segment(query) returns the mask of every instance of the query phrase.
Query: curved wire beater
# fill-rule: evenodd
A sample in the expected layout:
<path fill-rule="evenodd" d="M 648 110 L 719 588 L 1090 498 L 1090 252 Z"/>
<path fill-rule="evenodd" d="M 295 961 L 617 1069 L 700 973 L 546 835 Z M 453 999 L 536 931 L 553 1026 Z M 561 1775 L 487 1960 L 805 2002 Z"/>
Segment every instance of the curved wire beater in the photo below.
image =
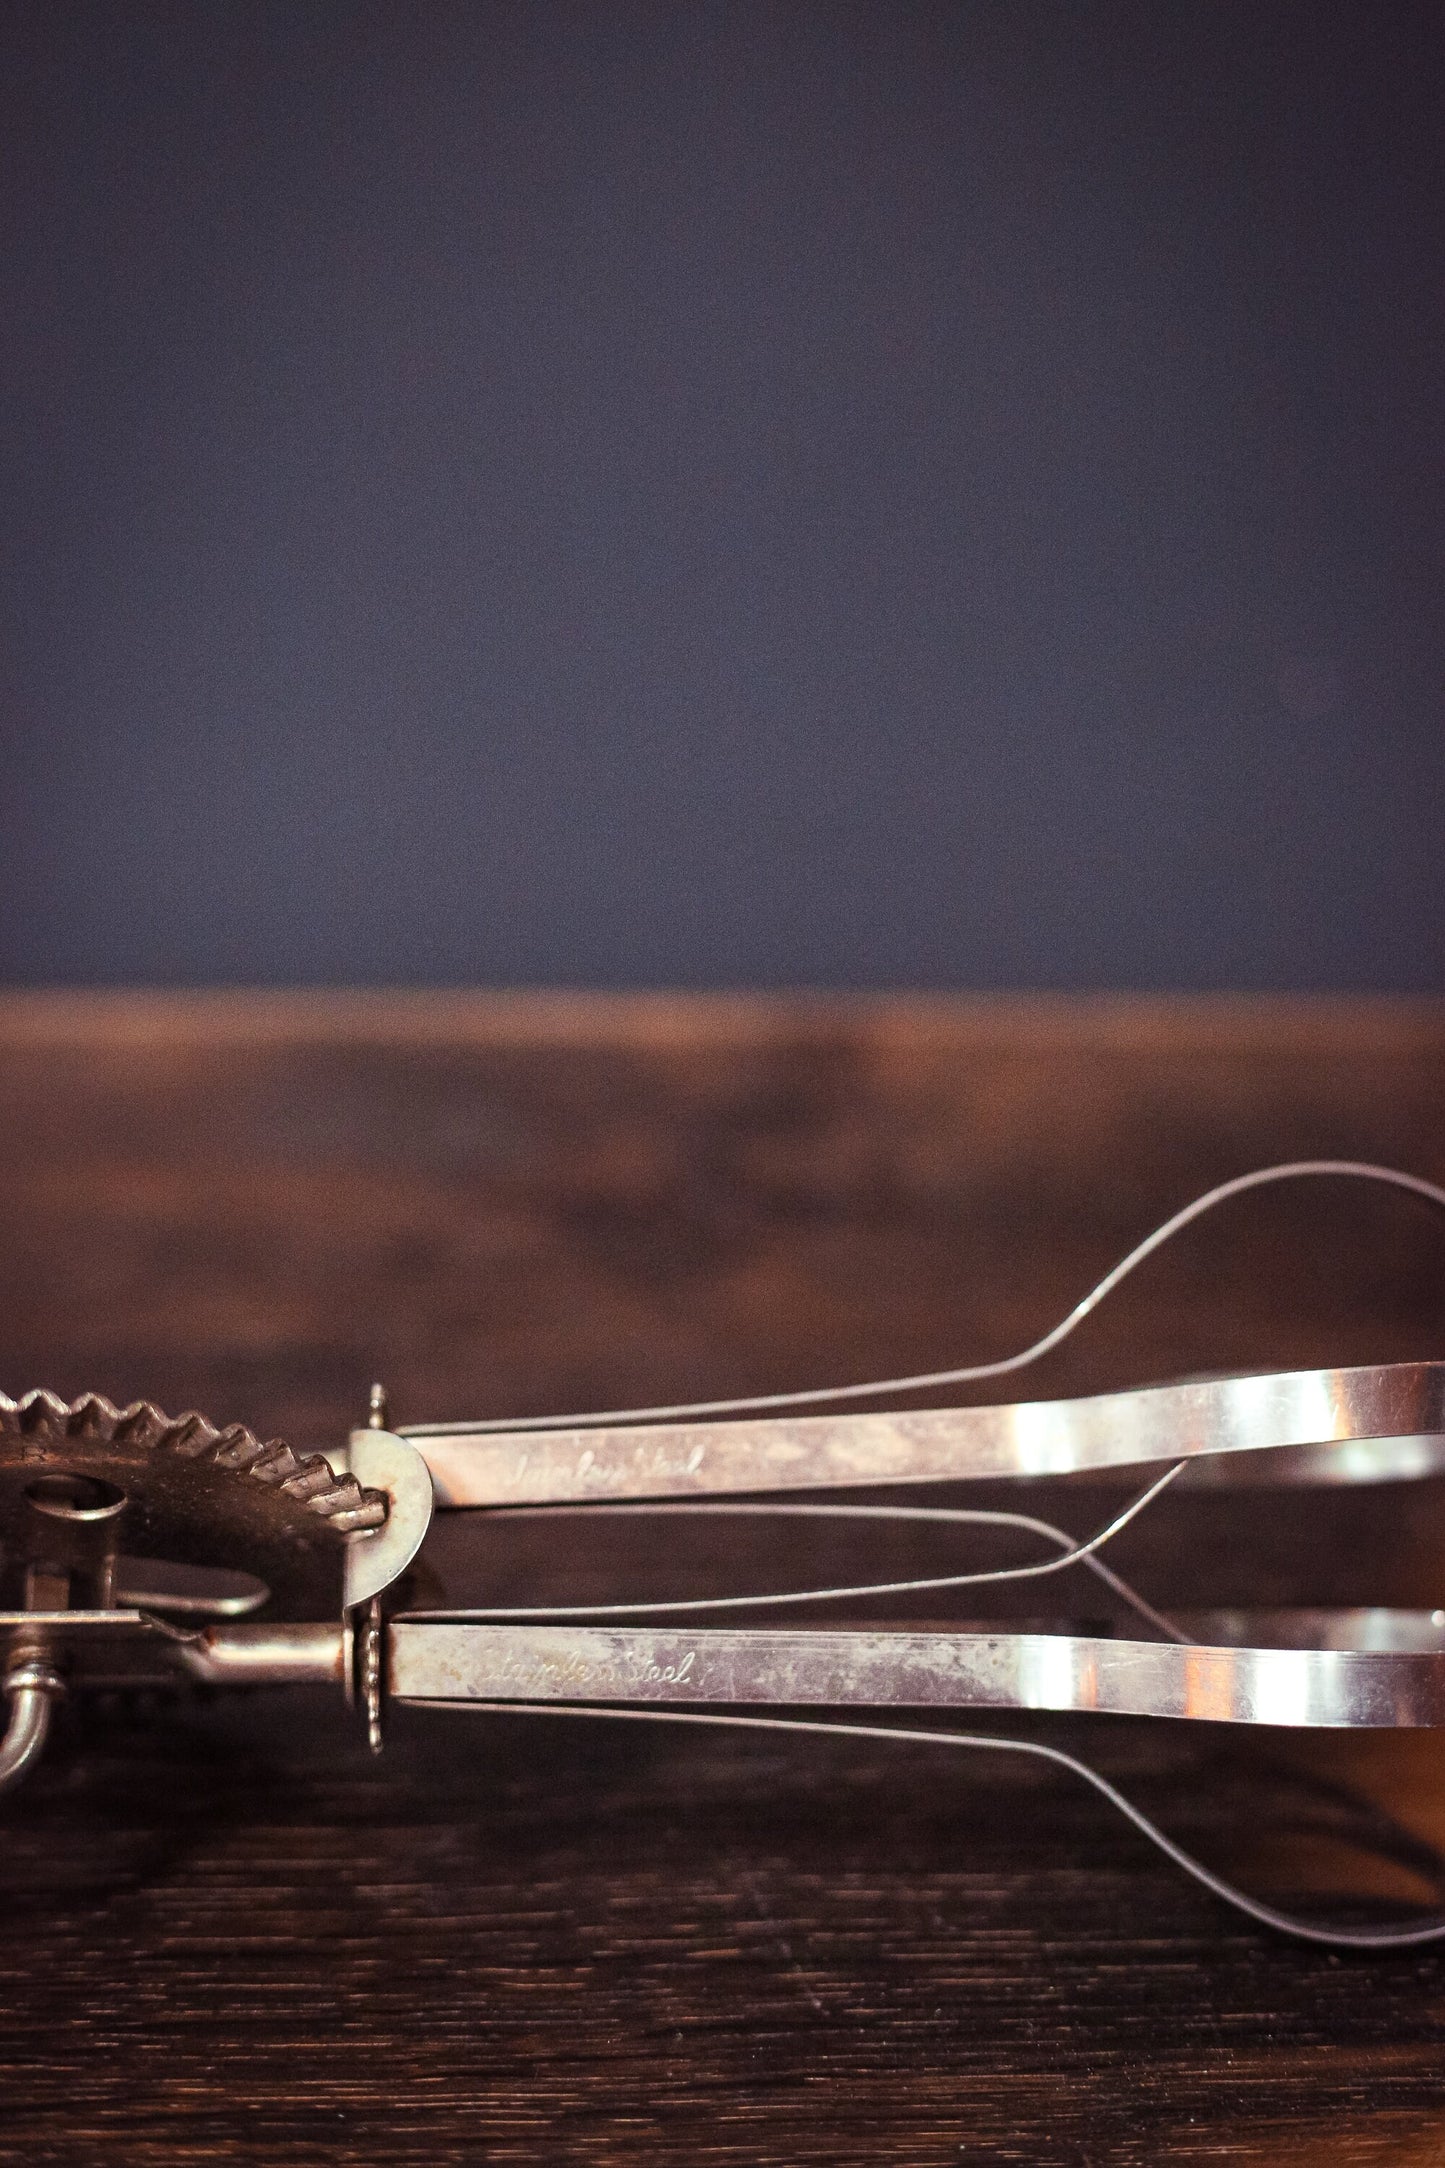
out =
<path fill-rule="evenodd" d="M 513 1606 L 407 1612 L 407 1619 L 488 1622 L 670 1615 L 840 1601 L 864 1597 L 911 1594 L 1041 1578 L 1082 1562 L 1165 1637 L 1189 1646 L 1190 1640 L 1104 1563 L 1098 1554 L 1189 1465 L 1182 1460 L 1162 1473 L 1090 1540 L 1080 1543 L 1050 1523 L 1025 1515 L 1001 1510 L 840 1504 L 647 1502 L 635 1504 L 607 1502 L 500 1510 L 508 1513 L 532 1511 L 554 1519 L 558 1513 L 724 1515 L 771 1515 L 796 1518 L 875 1519 L 1018 1528 L 1058 1544 L 1061 1555 L 1020 1566 L 885 1582 L 719 1597 L 574 1605 Z"/>
<path fill-rule="evenodd" d="M 1445 1916 L 1405 1928 L 1330 1926 L 1265 1903 L 1217 1874 L 1169 1836 L 1104 1775 L 1080 1758 L 1044 1742 L 962 1732 L 743 1713 L 579 1704 L 501 1702 L 429 1703 L 498 1713 L 679 1724 L 928 1745 L 1021 1755 L 1063 1769 L 1090 1786 L 1180 1870 L 1241 1915 L 1301 1942 L 1328 1948 L 1392 1951 L 1423 1947 L 1445 1940 Z M 1186 1227 L 1232 1197 L 1285 1180 L 1320 1177 L 1358 1179 L 1395 1187 L 1445 1211 L 1445 1190 L 1423 1178 L 1364 1161 L 1311 1160 L 1276 1164 L 1226 1181 L 1197 1198 L 1159 1226 L 1112 1268 L 1058 1324 L 1021 1352 L 992 1362 L 854 1385 L 579 1414 L 409 1426 L 403 1436 L 565 1429 L 763 1411 L 980 1382 L 1020 1371 L 1056 1348 L 1142 1263 Z M 1033 1577 L 1084 1562 L 1139 1612 L 1178 1642 L 1187 1639 L 1104 1564 L 1097 1553 L 1182 1470 L 1182 1462 L 1171 1468 L 1087 1544 L 1078 1545 L 1050 1524 L 1022 1515 L 971 1510 L 835 1505 L 664 1504 L 549 1507 L 545 1511 L 740 1513 L 758 1511 L 812 1516 L 900 1518 L 1017 1526 L 1065 1546 L 1060 1556 L 1033 1566 L 870 1586 L 658 1604 L 607 1605 L 410 1614 L 420 1618 L 559 1618 L 739 1607 L 964 1586 Z"/>
<path fill-rule="evenodd" d="M 743 1413 L 896 1395 L 918 1390 L 983 1382 L 1022 1370 L 1059 1346 L 1133 1271 L 1182 1230 L 1228 1200 L 1255 1189 L 1292 1179 L 1326 1177 L 1364 1180 L 1406 1191 L 1445 1212 L 1445 1189 L 1423 1178 L 1372 1163 L 1343 1160 L 1302 1160 L 1257 1169 L 1223 1182 L 1195 1199 L 1157 1227 L 1107 1273 L 1058 1324 L 1021 1352 L 995 1361 L 886 1380 L 769 1394 L 557 1416 L 502 1418 L 406 1426 L 397 1433 L 406 1438 L 589 1428 L 607 1425 Z"/>
<path fill-rule="evenodd" d="M 1219 1900 L 1249 1918 L 1297 1940 L 1321 1946 L 1382 1952 L 1416 1948 L 1445 1940 L 1445 1917 L 1436 1916 L 1409 1928 L 1333 1926 L 1273 1907 L 1217 1874 L 1168 1835 L 1103 1774 L 1073 1754 L 1041 1742 L 990 1735 L 873 1724 L 720 1712 L 560 1703 L 428 1701 L 427 1707 L 509 1714 L 602 1718 L 627 1721 L 648 1721 L 831 1736 L 1019 1754 L 1060 1767 L 1088 1784 L 1165 1856 Z"/>

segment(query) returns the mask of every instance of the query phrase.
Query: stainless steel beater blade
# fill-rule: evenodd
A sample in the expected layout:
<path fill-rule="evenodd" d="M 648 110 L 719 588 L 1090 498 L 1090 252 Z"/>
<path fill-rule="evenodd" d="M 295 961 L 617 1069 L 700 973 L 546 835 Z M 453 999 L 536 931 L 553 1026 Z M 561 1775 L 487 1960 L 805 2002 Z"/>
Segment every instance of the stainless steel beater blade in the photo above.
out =
<path fill-rule="evenodd" d="M 399 1618 L 387 1630 L 386 1665 L 392 1699 L 407 1702 L 549 1702 L 757 1705 L 1086 1712 L 1294 1727 L 1378 1728 L 1445 1724 L 1445 1618 L 1432 1629 L 1420 1613 L 1419 1646 L 1387 1652 L 1333 1647 L 1212 1646 L 1040 1633 L 848 1630 L 615 1628 L 461 1623 Z"/>
<path fill-rule="evenodd" d="M 480 1433 L 429 1426 L 400 1431 L 426 1460 L 440 1508 L 676 1497 L 1066 1474 L 1280 1449 L 1331 1448 L 1310 1458 L 1314 1482 L 1421 1472 L 1445 1463 L 1445 1363 L 1418 1362 L 1210 1379 L 1067 1400 L 906 1413 L 833 1414 L 732 1421 Z M 1375 1441 L 1390 1441 L 1399 1452 L 1382 1456 Z"/>

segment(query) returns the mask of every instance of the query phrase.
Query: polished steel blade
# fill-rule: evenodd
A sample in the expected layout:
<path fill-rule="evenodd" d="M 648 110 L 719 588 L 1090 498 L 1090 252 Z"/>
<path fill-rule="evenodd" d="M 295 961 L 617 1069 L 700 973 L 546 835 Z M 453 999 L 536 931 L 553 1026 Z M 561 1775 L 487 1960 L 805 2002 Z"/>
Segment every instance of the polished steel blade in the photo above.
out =
<path fill-rule="evenodd" d="M 1287 1448 L 1310 1448 L 1309 1481 L 1378 1480 L 1382 1474 L 1415 1474 L 1440 1464 L 1445 1432 L 1445 1363 L 1411 1363 L 1204 1380 L 1078 1399 L 959 1409 L 507 1432 L 427 1427 L 403 1431 L 428 1463 L 440 1506 L 456 1507 L 662 1497 L 1064 1474 Z"/>
<path fill-rule="evenodd" d="M 707 1630 L 487 1625 L 397 1618 L 387 1632 L 386 1673 L 390 1697 L 398 1702 L 757 1705 L 1083 1711 L 1283 1726 L 1362 1727 L 1445 1725 L 1445 1619 L 1418 1613 L 1413 1637 L 1427 1645 L 1398 1652 L 1317 1647 L 1197 1646 L 1050 1634 L 745 1629 Z"/>

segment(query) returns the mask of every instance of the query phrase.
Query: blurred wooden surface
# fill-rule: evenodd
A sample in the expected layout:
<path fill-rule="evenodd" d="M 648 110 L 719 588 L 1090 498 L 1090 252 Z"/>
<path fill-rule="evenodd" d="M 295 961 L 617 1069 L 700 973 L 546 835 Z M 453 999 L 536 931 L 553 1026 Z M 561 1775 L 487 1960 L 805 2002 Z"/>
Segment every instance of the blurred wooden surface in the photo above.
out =
<path fill-rule="evenodd" d="M 1445 2162 L 1445 1956 L 1341 1960 L 1247 1929 L 1068 1784 L 946 1755 L 531 1719 L 400 1718 L 377 1765 L 329 1706 L 262 1696 L 120 1714 L 68 1711 L 57 1753 L 0 1812 L 0 2163 L 224 2163 L 1023 2162 Z M 324 1448 L 357 1417 L 373 1375 L 387 1380 L 401 1419 L 540 1410 L 822 1382 L 1000 1354 L 1035 1336 L 1157 1219 L 1211 1182 L 1270 1158 L 1375 1157 L 1445 1180 L 1445 1010 L 1394 1005 L 378 997 L 9 997 L 0 1003 L 0 1144 L 11 1212 L 0 1256 L 0 1382 L 153 1397 Z M 1331 1185 L 1241 1203 L 1129 1287 L 1028 1389 L 1083 1391 L 1205 1368 L 1441 1353 L 1445 1239 L 1422 1210 Z M 1445 1840 L 1445 1753 L 1432 1735 L 1279 1757 L 1255 1743 L 1111 1727 L 1088 1740 L 1174 1830 L 1275 1893 L 1331 1886 L 1351 1816 L 1319 1779 L 1328 1770 L 1383 1793 L 1413 1830 Z M 1224 1575 L 1301 1569 L 1332 1593 L 1389 1548 L 1416 1598 L 1433 1575 L 1441 1492 L 1380 1497 L 1308 1539 L 1265 1501 L 1235 1550 L 1216 1528 L 1196 1558 Z M 497 1558 L 497 1572 L 742 1571 L 734 1558 L 684 1556 Z"/>

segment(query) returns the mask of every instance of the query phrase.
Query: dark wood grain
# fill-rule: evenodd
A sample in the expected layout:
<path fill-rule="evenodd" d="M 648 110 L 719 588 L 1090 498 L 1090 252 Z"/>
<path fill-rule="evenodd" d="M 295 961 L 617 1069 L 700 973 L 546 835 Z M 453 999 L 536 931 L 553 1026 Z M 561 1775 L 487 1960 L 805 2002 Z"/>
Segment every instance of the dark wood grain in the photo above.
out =
<path fill-rule="evenodd" d="M 31 1787 L 0 1806 L 0 2163 L 878 2162 L 1439 2162 L 1445 2159 L 1445 1958 L 1336 1959 L 1245 1928 L 1067 1783 L 945 1755 L 528 1718 L 398 1717 L 375 1765 L 340 1712 L 301 1696 L 66 1711 L 59 1746 Z M 1445 1179 L 1445 1014 L 1395 1005 L 1020 1003 L 109 996 L 0 1002 L 0 1136 L 10 1208 L 0 1265 L 2 1382 L 153 1397 L 323 1447 L 356 1418 L 375 1374 L 410 1418 L 812 1383 L 1004 1352 L 1046 1325 L 1159 1216 L 1208 1183 L 1266 1158 L 1376 1156 Z M 1082 1390 L 1206 1367 L 1416 1354 L 1440 1349 L 1445 1240 L 1403 1202 L 1299 1191 L 1242 1204 L 1126 1292 L 1038 1381 L 1044 1391 Z M 1187 1839 L 1278 1893 L 1359 1882 L 1339 1847 L 1355 1824 L 1324 1776 L 1388 1797 L 1408 1827 L 1445 1842 L 1445 1757 L 1434 1737 L 1343 1743 L 1306 1755 L 1121 1725 L 1091 1736 L 1101 1758 Z M 1301 1532 L 1263 1503 L 1237 1555 L 1213 1531 L 1198 1555 L 1248 1577 L 1287 1553 L 1333 1591 L 1391 1548 L 1389 1519 Z M 736 1558 L 656 1554 L 496 1557 L 496 1573 L 737 1572 Z M 1434 1574 L 1440 1494 L 1420 1493 L 1393 1562 L 1418 1596 Z"/>

